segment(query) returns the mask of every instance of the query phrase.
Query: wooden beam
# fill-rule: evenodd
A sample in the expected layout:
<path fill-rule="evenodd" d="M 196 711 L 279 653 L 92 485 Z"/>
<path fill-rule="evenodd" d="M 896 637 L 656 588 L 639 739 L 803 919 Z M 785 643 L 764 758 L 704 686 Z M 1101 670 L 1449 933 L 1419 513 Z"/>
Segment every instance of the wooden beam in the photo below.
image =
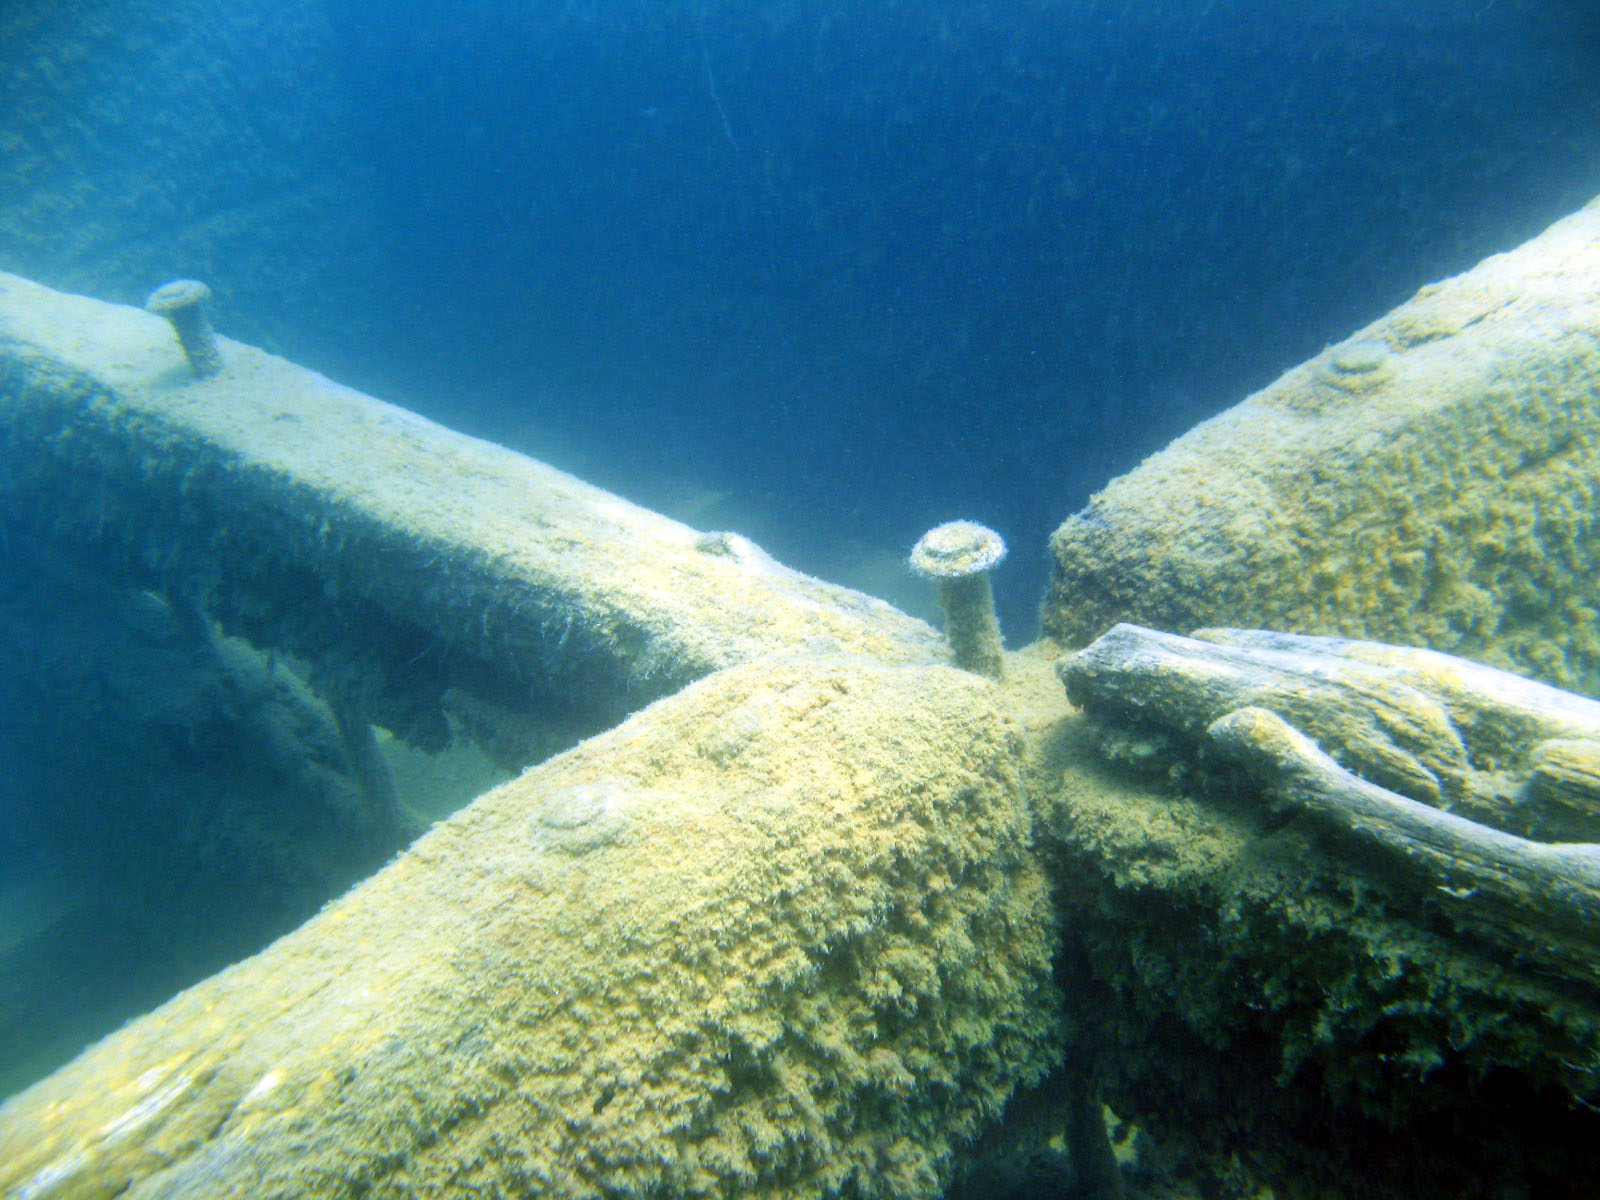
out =
<path fill-rule="evenodd" d="M 556 708 L 584 729 L 595 730 L 715 669 L 809 644 L 871 655 L 881 661 L 936 661 L 944 651 L 933 630 L 878 600 L 789 571 L 736 533 L 695 531 L 515 452 L 453 431 L 246 345 L 219 338 L 224 369 L 212 378 L 195 379 L 166 321 L 142 311 L 61 294 L 16 277 L 0 274 L 0 531 L 72 557 L 109 576 L 193 602 L 259 647 L 289 650 L 308 663 L 320 689 L 411 741 L 430 747 L 444 740 L 451 694 L 471 705 Z"/>

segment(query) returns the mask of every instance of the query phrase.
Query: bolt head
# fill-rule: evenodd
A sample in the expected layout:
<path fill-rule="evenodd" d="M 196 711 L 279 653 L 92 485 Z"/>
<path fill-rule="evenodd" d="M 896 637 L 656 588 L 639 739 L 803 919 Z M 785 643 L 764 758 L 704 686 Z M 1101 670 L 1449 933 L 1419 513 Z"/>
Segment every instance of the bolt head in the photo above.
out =
<path fill-rule="evenodd" d="M 210 288 L 201 281 L 181 279 L 165 284 L 150 295 L 145 304 L 146 311 L 165 316 L 211 299 L 212 292 Z"/>
<path fill-rule="evenodd" d="M 945 523 L 929 531 L 915 544 L 909 560 L 912 569 L 923 576 L 934 579 L 963 577 L 990 569 L 1002 560 L 1007 552 L 1003 539 L 994 531 L 978 523 L 964 520 Z"/>

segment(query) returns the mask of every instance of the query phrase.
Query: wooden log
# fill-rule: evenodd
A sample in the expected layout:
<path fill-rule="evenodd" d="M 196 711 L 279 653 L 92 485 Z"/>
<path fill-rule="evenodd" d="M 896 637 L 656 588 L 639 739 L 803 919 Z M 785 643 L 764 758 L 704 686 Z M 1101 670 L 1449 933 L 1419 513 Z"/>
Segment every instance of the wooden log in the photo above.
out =
<path fill-rule="evenodd" d="M 1122 621 L 1180 631 L 1218 624 L 1297 630 L 1424 646 L 1519 671 L 1588 694 L 1600 694 L 1600 292 L 1600 202 L 1596 200 L 1521 246 L 1436 285 L 1179 439 L 1095 496 L 1051 537 L 1052 578 L 1043 610 L 1044 632 L 1070 646 L 1081 646 Z"/>
<path fill-rule="evenodd" d="M 0 1195 L 35 1200 L 320 1197 L 731 1195 L 934 1197 L 947 1176 L 952 1147 L 997 1115 L 1011 1091 L 1059 1061 L 1051 961 L 1055 935 L 1045 879 L 1030 850 L 1030 820 L 1018 773 L 1019 737 L 988 682 L 960 671 L 799 656 L 722 671 L 491 793 L 423 837 L 390 866 L 264 952 L 187 991 L 0 1107 Z"/>
<path fill-rule="evenodd" d="M 1170 729 L 1196 741 L 1213 722 L 1236 709 L 1254 706 L 1277 712 L 1346 768 L 1393 791 L 1524 836 L 1546 841 L 1600 840 L 1600 800 L 1583 798 L 1583 771 L 1571 755 L 1541 750 L 1547 744 L 1573 747 L 1600 741 L 1600 704 L 1514 674 L 1434 651 L 1258 630 L 1206 629 L 1186 638 L 1124 623 L 1060 665 L 1069 696 L 1098 712 Z"/>
<path fill-rule="evenodd" d="M 1366 664 L 1383 670 L 1435 699 L 1449 710 L 1451 721 L 1471 744 L 1473 761 L 1482 769 L 1494 769 L 1526 758 L 1529 746 L 1549 738 L 1600 738 L 1600 702 L 1509 671 L 1434 650 L 1350 639 L 1317 637 L 1266 630 L 1218 628 L 1196 630 L 1192 636 L 1203 641 L 1244 648 L 1307 654 L 1347 664 Z"/>
<path fill-rule="evenodd" d="M 1572 796 L 1586 789 L 1587 741 L 1547 737 L 1555 733 L 1600 732 L 1600 704 L 1495 670 L 1432 652 L 1261 631 L 1209 630 L 1210 642 L 1121 624 L 1059 666 L 1070 696 L 1101 721 L 1165 731 L 1170 738 L 1160 762 L 1199 761 L 1208 749 L 1245 768 L 1263 794 L 1278 807 L 1306 814 L 1342 838 L 1352 873 L 1389 879 L 1405 867 L 1398 894 L 1423 894 L 1432 910 L 1446 912 L 1460 936 L 1501 944 L 1546 971 L 1589 986 L 1600 981 L 1592 962 L 1600 946 L 1600 843 L 1561 841 L 1564 834 L 1594 828 Z M 1529 740 L 1514 753 L 1517 733 Z"/>
<path fill-rule="evenodd" d="M 0 534 L 31 540 L 111 579 L 196 601 L 229 630 L 264 648 L 287 649 L 311 665 L 319 689 L 416 744 L 435 747 L 448 737 L 448 691 L 519 712 L 544 706 L 593 731 L 711 671 L 812 641 L 888 661 L 936 661 L 945 654 L 935 632 L 883 602 L 788 571 L 738 534 L 698 532 L 509 450 L 459 434 L 246 345 L 220 339 L 224 370 L 195 380 L 164 320 L 145 312 L 54 292 L 14 276 L 0 276 Z"/>
<path fill-rule="evenodd" d="M 1467 751 L 1471 767 L 1484 782 L 1464 811 L 1512 832 L 1550 842 L 1600 840 L 1600 702 L 1507 671 L 1427 649 L 1254 630 L 1214 629 L 1195 631 L 1196 638 L 1239 647 L 1301 651 L 1380 668 L 1442 705 Z"/>
<path fill-rule="evenodd" d="M 1549 803 L 1538 806 L 1535 837 L 1511 828 L 1531 810 L 1522 802 L 1480 821 L 1460 803 L 1450 812 L 1366 776 L 1369 765 L 1405 756 L 1444 783 L 1448 760 L 1499 798 L 1567 787 L 1584 794 L 1595 742 L 1578 734 L 1594 717 L 1592 702 L 1444 656 L 1365 644 L 1249 631 L 1205 630 L 1206 642 L 1122 625 L 1060 667 L 1081 710 L 1040 742 L 1040 841 L 1053 870 L 1072 975 L 1094 1003 L 1089 1016 L 1108 1105 L 1224 1175 L 1242 1162 L 1281 1195 L 1451 1197 L 1527 1194 L 1580 1197 L 1600 1118 L 1600 844 L 1561 840 L 1580 818 Z M 1444 756 L 1428 751 L 1428 721 L 1443 731 Z M 1294 708 L 1292 721 L 1263 703 Z"/>
<path fill-rule="evenodd" d="M 1475 778 L 1466 749 L 1442 704 L 1409 684 L 1396 672 L 1317 649 L 1310 641 L 1291 646 L 1230 646 L 1122 624 L 1061 664 L 1060 671 L 1070 699 L 1093 712 L 1176 731 L 1197 742 L 1216 719 L 1251 704 L 1279 712 L 1347 762 L 1391 786 L 1435 803 L 1472 803 L 1484 789 Z"/>
<path fill-rule="evenodd" d="M 1221 717 L 1208 728 L 1209 736 L 1227 757 L 1245 766 L 1275 800 L 1305 811 L 1403 863 L 1422 870 L 1436 886 L 1468 899 L 1479 889 L 1521 911 L 1525 927 L 1534 936 L 1543 925 L 1586 928 L 1591 941 L 1600 948 L 1600 845 L 1586 843 L 1553 845 L 1521 838 L 1418 802 L 1363 780 L 1336 763 L 1311 740 L 1268 709 L 1249 707 Z"/>
<path fill-rule="evenodd" d="M 1531 762 L 1532 777 L 1529 786 L 1531 800 L 1545 814 L 1543 826 L 1554 831 L 1559 840 L 1595 840 L 1600 822 L 1600 741 L 1575 738 L 1553 738 L 1537 744 Z"/>

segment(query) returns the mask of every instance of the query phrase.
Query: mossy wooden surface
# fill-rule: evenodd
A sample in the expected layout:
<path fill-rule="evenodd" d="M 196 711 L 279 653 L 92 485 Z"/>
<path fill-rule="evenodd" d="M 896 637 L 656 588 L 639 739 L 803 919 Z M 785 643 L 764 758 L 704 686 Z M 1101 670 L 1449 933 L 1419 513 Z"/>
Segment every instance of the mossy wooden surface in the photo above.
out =
<path fill-rule="evenodd" d="M 263 953 L 191 989 L 0 1108 L 0 1195 L 96 1197 L 392 1197 L 693 1195 L 936 1196 L 953 1146 L 995 1117 L 1012 1089 L 1058 1061 L 1050 967 L 1055 932 L 1018 777 L 1018 735 L 987 683 L 957 671 L 798 659 L 723 671 L 488 795 L 430 833 L 388 868 Z"/>
<path fill-rule="evenodd" d="M 1549 945 L 1506 940 L 1497 922 L 1475 925 L 1484 910 L 1476 897 L 1445 888 L 1375 852 L 1365 855 L 1319 821 L 1282 812 L 1243 773 L 1156 730 L 1122 719 L 1090 718 L 1058 696 L 1046 703 L 1042 646 L 1027 657 L 1038 682 L 1029 709 L 1031 784 L 1039 799 L 1039 845 L 1049 867 L 1064 935 L 1070 1060 L 1094 1056 L 1109 1106 L 1220 1179 L 1240 1167 L 1279 1197 L 1435 1200 L 1530 1195 L 1579 1198 L 1591 1194 L 1590 1150 L 1600 1139 L 1600 994 L 1589 971 L 1558 970 L 1571 930 L 1552 929 Z"/>
<path fill-rule="evenodd" d="M 97 572 L 194 601 L 260 647 L 289 649 L 312 663 L 320 687 L 420 745 L 444 741 L 449 693 L 464 693 L 466 704 L 559 708 L 591 732 L 715 669 L 811 639 L 887 661 L 934 661 L 943 653 L 934 631 L 880 601 L 790 571 L 738 536 L 702 534 L 510 450 L 459 434 L 246 345 L 222 339 L 223 373 L 194 380 L 168 323 L 142 311 L 64 295 L 0 273 L 0 453 L 9 465 L 0 482 L 8 530 L 89 562 Z"/>
<path fill-rule="evenodd" d="M 1422 289 L 1413 300 L 1219 416 L 1204 423 L 1105 488 L 1051 537 L 1052 579 L 1043 609 L 1045 633 L 1071 645 L 1085 644 L 1121 620 L 1181 633 L 1203 625 L 1250 626 L 1426 646 L 1495 665 L 1525 670 L 1559 686 L 1592 693 L 1600 688 L 1600 206 L 1596 201 L 1512 252 L 1492 257 L 1461 276 Z"/>

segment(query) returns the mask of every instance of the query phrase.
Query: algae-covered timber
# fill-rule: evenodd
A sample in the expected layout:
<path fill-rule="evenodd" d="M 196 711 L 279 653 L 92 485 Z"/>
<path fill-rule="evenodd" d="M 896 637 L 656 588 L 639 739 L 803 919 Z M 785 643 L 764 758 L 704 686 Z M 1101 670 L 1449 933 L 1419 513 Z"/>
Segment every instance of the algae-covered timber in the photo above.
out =
<path fill-rule="evenodd" d="M 1592 836 L 1600 761 L 1591 717 L 1520 716 L 1504 677 L 1397 648 L 1340 642 L 1341 667 L 1285 683 L 1276 653 L 1309 648 L 1299 634 L 1208 632 L 1259 657 L 1219 720 L 1192 679 L 1099 671 L 1104 687 L 1039 701 L 1040 644 L 988 681 L 917 663 L 941 654 L 928 629 L 874 603 L 787 572 L 733 534 L 702 535 L 223 340 L 219 373 L 199 381 L 147 317 L 13 283 L 6 283 L 4 446 L 24 453 L 6 487 L 8 534 L 92 559 L 113 581 L 160 587 L 180 606 L 302 656 L 346 713 L 370 714 L 425 743 L 454 689 L 492 705 L 519 690 L 563 696 L 597 723 L 651 689 L 746 658 L 482 799 L 292 936 L 171 1001 L 0 1109 L 0 1190 L 27 1196 L 657 1194 L 934 1196 L 946 1181 L 954 1148 L 994 1119 L 1005 1097 L 1061 1061 L 1077 1124 L 1093 1124 L 1097 1093 L 1221 1180 L 1235 1164 L 1285 1197 L 1587 1196 L 1587 1149 L 1600 1139 L 1600 1028 L 1588 852 L 1547 851 L 1563 835 Z M 1390 539 L 1375 601 L 1360 570 L 1328 603 L 1349 603 L 1352 632 L 1404 591 L 1415 562 L 1439 568 L 1404 628 L 1448 628 L 1464 586 L 1426 524 L 1373 516 L 1416 509 L 1449 532 L 1448 487 L 1545 514 L 1507 559 L 1494 538 L 1460 552 L 1505 569 L 1482 582 L 1506 639 L 1473 624 L 1488 662 L 1583 660 L 1588 525 L 1574 507 L 1596 489 L 1583 406 L 1592 395 L 1586 301 L 1550 262 L 1552 241 L 1586 272 L 1594 206 L 1526 248 L 1449 283 L 1291 376 L 1317 386 L 1266 411 L 1262 442 L 1188 462 L 1175 494 L 1152 490 L 1134 535 L 1046 608 L 1052 631 L 1070 637 L 1116 610 L 1135 576 L 1158 608 L 1186 588 L 1225 601 L 1297 591 L 1302 561 L 1265 552 L 1281 522 L 1311 562 L 1340 536 Z M 1431 430 L 1427 403 L 1472 400 L 1472 380 L 1505 382 L 1515 403 L 1483 435 L 1531 450 L 1518 470 L 1485 467 L 1477 441 Z M 1265 465 L 1312 492 L 1264 492 L 1245 459 L 1294 423 Z M 1460 827 L 1413 805 L 1452 805 L 1504 835 L 1440 841 Z M 1117 533 L 1103 500 L 1068 526 L 1088 540 Z M 437 639 L 400 667 L 385 652 L 399 630 Z M 330 439 L 310 453 L 274 425 L 316 428 Z M 1312 724 L 1343 762 L 1317 748 L 1275 709 Z M 1029 711 L 1031 738 L 1020 740 L 998 705 Z M 520 480 L 539 501 L 495 517 Z M 1413 697 L 1388 671 L 1432 673 Z M 574 619 L 552 642 L 540 621 L 560 610 Z M 1058 922 L 1065 946 L 1045 978 Z"/>
<path fill-rule="evenodd" d="M 1240 1168 L 1284 1198 L 1588 1196 L 1590 1156 L 1600 1134 L 1599 845 L 1563 842 L 1589 829 L 1600 793 L 1573 764 L 1599 727 L 1595 702 L 1434 652 L 1257 631 L 1207 630 L 1202 641 L 1124 626 L 1059 664 L 1070 694 L 1081 706 L 1035 737 L 1041 840 L 1076 976 L 1063 974 L 1074 1032 L 1068 1059 L 1095 1058 L 1108 1104 L 1222 1179 Z M 1370 782 L 1369 773 L 1414 788 L 1420 799 Z M 1549 792 L 1552 758 L 1562 762 L 1558 795 Z"/>
<path fill-rule="evenodd" d="M 733 1195 L 930 1197 L 938 1194 L 954 1146 L 994 1119 L 1012 1090 L 1058 1062 L 1052 918 L 1020 784 L 1018 735 L 987 682 L 959 671 L 796 656 L 722 671 L 487 795 L 422 838 L 393 864 L 259 955 L 187 991 L 0 1107 L 0 1195 L 147 1198 Z"/>
<path fill-rule="evenodd" d="M 59 293 L 0 273 L 0 493 L 6 533 L 84 562 L 105 579 L 155 589 L 200 608 L 260 648 L 289 650 L 308 664 L 320 692 L 424 748 L 446 741 L 450 709 L 554 710 L 591 732 L 709 672 L 811 639 L 888 661 L 936 661 L 944 652 L 932 630 L 880 601 L 788 571 L 736 534 L 702 534 L 522 455 L 457 433 L 246 345 L 218 338 L 221 369 L 196 379 L 165 320 L 142 311 Z"/>
<path fill-rule="evenodd" d="M 1121 621 L 1182 633 L 1204 625 L 1250 626 L 1422 646 L 1533 674 L 1560 687 L 1600 693 L 1600 201 L 1595 201 L 1525 244 L 1438 284 L 1189 433 L 1108 486 L 1051 537 L 1052 575 L 1042 614 L 1046 634 L 1070 645 L 1083 645 Z"/>

